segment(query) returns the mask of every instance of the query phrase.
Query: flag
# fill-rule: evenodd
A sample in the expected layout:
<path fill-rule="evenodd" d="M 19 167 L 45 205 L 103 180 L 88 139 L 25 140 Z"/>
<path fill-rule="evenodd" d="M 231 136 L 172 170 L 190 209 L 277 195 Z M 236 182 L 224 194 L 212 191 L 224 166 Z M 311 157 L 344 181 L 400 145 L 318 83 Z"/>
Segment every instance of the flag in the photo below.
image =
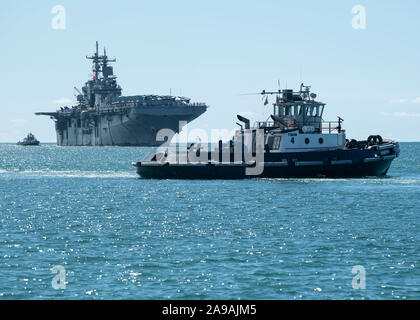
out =
<path fill-rule="evenodd" d="M 270 104 L 269 103 L 268 98 L 268 95 L 265 100 L 264 105 Z"/>
<path fill-rule="evenodd" d="M 276 96 L 276 106 L 279 106 L 280 102 L 279 100 L 279 96 Z"/>

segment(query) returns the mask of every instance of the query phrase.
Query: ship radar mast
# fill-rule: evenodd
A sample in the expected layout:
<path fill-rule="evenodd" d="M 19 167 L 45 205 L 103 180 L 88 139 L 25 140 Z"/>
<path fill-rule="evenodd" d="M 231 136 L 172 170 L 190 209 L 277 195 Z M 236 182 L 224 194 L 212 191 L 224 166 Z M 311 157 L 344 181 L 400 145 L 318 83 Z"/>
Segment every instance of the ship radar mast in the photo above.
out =
<path fill-rule="evenodd" d="M 104 78 L 108 78 L 109 76 L 113 76 L 113 69 L 111 66 L 107 66 L 109 62 L 116 62 L 116 58 L 110 60 L 106 54 L 106 50 L 104 47 L 104 53 L 101 57 L 99 54 L 98 47 L 98 41 L 96 41 L 96 52 L 91 56 L 86 56 L 86 58 L 92 60 L 94 69 L 93 68 L 94 76 L 93 80 L 98 80 L 99 78 L 99 74 L 101 71 Z"/>

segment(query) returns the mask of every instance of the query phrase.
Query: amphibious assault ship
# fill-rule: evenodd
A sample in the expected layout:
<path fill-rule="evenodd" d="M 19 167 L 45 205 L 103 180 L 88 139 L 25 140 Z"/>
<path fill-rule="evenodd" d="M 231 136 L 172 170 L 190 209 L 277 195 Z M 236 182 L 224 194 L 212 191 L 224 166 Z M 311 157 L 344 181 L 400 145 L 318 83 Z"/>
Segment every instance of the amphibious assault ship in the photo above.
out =
<path fill-rule="evenodd" d="M 93 78 L 87 81 L 80 92 L 75 86 L 77 93 L 77 105 L 69 107 L 65 106 L 54 112 L 37 112 L 36 115 L 48 115 L 55 121 L 57 144 L 61 146 L 158 146 L 166 142 L 156 138 L 160 129 L 165 129 L 165 136 L 170 140 L 174 134 L 182 130 L 181 126 L 193 120 L 205 112 L 207 108 L 206 103 L 191 103 L 189 98 L 172 96 L 154 95 L 121 96 L 122 89 L 117 83 L 112 67 L 108 64 L 117 60 L 109 59 L 104 48 L 103 56 L 98 54 L 98 42 L 96 42 L 96 52 L 91 56 L 85 57 L 93 61 Z"/>
<path fill-rule="evenodd" d="M 276 101 L 273 105 L 273 112 L 267 121 L 256 122 L 253 129 L 250 125 L 250 120 L 238 115 L 240 129 L 230 141 L 224 144 L 220 141 L 217 147 L 210 151 L 197 144 L 191 145 L 187 150 L 174 152 L 163 151 L 151 154 L 140 162 L 133 162 L 138 174 L 144 178 L 169 179 L 236 179 L 262 177 L 269 178 L 309 177 L 322 178 L 381 176 L 386 175 L 393 160 L 399 156 L 400 151 L 398 142 L 383 139 L 378 135 L 371 135 L 365 140 L 346 139 L 346 132 L 342 127 L 343 118 L 338 117 L 338 121 L 323 121 L 323 115 L 325 104 L 315 100 L 317 95 L 310 92 L 310 87 L 302 84 L 300 90 L 296 92 L 290 89 L 273 92 L 262 91 L 261 94 L 266 97 L 265 104 L 268 104 L 268 95 L 276 95 Z"/>

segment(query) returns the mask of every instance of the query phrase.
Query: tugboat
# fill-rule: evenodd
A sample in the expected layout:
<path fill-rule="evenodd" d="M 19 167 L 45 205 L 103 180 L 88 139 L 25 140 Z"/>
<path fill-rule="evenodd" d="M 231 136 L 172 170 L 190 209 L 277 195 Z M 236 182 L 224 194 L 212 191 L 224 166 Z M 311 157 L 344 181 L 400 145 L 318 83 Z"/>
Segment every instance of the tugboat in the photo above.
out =
<path fill-rule="evenodd" d="M 265 97 L 265 104 L 268 104 L 268 95 L 276 95 L 276 101 L 273 105 L 273 112 L 268 121 L 258 122 L 251 129 L 249 119 L 238 115 L 240 130 L 235 131 L 235 135 L 229 142 L 224 144 L 220 140 L 217 148 L 207 152 L 198 144 L 192 144 L 186 151 L 168 152 L 159 152 L 149 155 L 144 161 L 131 163 L 137 168 L 137 173 L 143 178 L 170 179 L 224 179 L 263 178 L 304 178 L 308 177 L 325 178 L 386 176 L 393 160 L 399 156 L 400 151 L 398 142 L 383 139 L 380 135 L 372 135 L 362 141 L 346 138 L 346 132 L 342 127 L 343 119 L 338 116 L 338 121 L 323 122 L 324 103 L 316 101 L 317 95 L 310 92 L 310 87 L 302 84 L 298 92 L 288 89 L 269 92 L 264 90 L 260 93 Z"/>
<path fill-rule="evenodd" d="M 32 133 L 30 133 L 21 141 L 17 142 L 17 145 L 28 146 L 38 146 L 40 143 L 35 137 Z"/>

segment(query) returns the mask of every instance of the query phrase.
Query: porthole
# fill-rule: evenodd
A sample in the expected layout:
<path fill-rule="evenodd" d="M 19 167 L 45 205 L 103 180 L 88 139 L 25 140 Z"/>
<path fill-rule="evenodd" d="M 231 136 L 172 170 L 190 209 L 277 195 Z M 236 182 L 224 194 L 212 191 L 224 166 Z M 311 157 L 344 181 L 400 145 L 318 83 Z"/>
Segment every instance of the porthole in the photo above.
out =
<path fill-rule="evenodd" d="M 308 138 L 305 139 L 305 144 L 309 144 L 310 143 L 310 139 Z"/>
<path fill-rule="evenodd" d="M 324 142 L 323 138 L 321 138 L 323 137 L 319 138 L 318 142 L 319 140 L 319 144 L 323 144 Z"/>

